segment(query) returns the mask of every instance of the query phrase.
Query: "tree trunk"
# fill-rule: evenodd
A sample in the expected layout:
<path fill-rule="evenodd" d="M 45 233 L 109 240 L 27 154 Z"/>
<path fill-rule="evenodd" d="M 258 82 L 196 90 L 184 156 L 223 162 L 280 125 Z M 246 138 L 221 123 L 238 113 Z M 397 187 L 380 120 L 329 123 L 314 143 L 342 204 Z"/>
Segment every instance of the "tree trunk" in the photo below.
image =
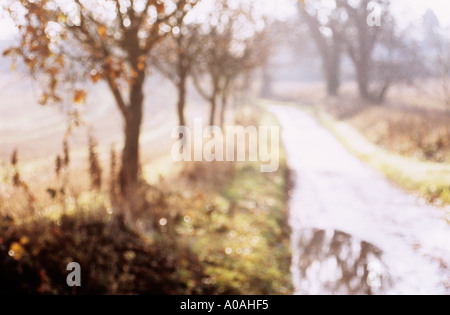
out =
<path fill-rule="evenodd" d="M 382 87 L 381 87 L 376 99 L 376 104 L 378 105 L 382 105 L 380 104 L 384 103 L 386 96 L 390 87 L 390 82 L 385 82 Z"/>
<path fill-rule="evenodd" d="M 215 118 L 216 114 L 217 102 L 217 92 L 216 94 L 215 92 L 210 101 L 211 106 L 210 119 L 210 126 L 214 126 Z"/>
<path fill-rule="evenodd" d="M 269 68 L 268 70 L 268 65 L 265 65 L 262 71 L 262 83 L 260 95 L 264 98 L 271 98 L 272 96 L 272 78 L 270 72 Z"/>
<path fill-rule="evenodd" d="M 178 85 L 178 101 L 177 108 L 179 121 L 179 125 L 182 126 L 186 126 L 184 112 L 186 100 L 186 76 L 181 75 Z"/>
<path fill-rule="evenodd" d="M 307 12 L 304 5 L 301 5 L 301 9 L 300 11 L 307 24 L 317 48 L 321 56 L 324 77 L 326 82 L 327 94 L 330 96 L 334 96 L 338 95 L 340 84 L 340 73 L 342 50 L 342 40 L 338 33 L 333 30 L 332 41 L 330 44 L 327 39 L 320 30 L 321 24 L 317 16 L 312 15 Z"/>
<path fill-rule="evenodd" d="M 363 63 L 359 63 L 357 66 L 357 77 L 359 93 L 362 98 L 366 100 L 372 101 L 372 99 L 371 95 L 369 91 L 369 70 L 367 66 Z"/>
<path fill-rule="evenodd" d="M 328 96 L 336 96 L 339 94 L 340 82 L 340 75 L 339 70 L 336 66 L 336 64 L 331 64 L 327 66 L 326 72 L 326 76 L 327 92 Z"/>
<path fill-rule="evenodd" d="M 133 190 L 138 182 L 140 162 L 139 161 L 139 144 L 141 127 L 143 112 L 143 90 L 144 75 L 141 76 L 134 85 L 130 94 L 130 102 L 125 119 L 124 134 L 125 132 L 125 142 L 122 157 L 122 164 L 120 178 L 121 190 L 122 194 L 127 195 Z"/>
<path fill-rule="evenodd" d="M 225 116 L 227 107 L 228 99 L 227 91 L 223 91 L 222 94 L 221 106 L 220 119 L 220 126 L 224 127 L 225 120 Z"/>
<path fill-rule="evenodd" d="M 335 43 L 333 45 L 326 54 L 327 56 L 324 61 L 325 68 L 324 70 L 326 75 L 327 93 L 330 96 L 337 96 L 339 92 L 340 85 L 341 65 L 341 56 L 342 52 L 341 50 L 340 43 L 335 42 L 339 39 L 334 39 Z"/>

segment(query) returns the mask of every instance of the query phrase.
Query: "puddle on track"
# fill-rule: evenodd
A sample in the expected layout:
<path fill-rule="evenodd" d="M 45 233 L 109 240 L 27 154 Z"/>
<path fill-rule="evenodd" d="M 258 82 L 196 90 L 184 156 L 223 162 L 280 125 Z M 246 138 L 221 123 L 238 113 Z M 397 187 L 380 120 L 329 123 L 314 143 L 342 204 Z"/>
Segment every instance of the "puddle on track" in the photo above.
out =
<path fill-rule="evenodd" d="M 356 240 L 350 235 L 338 230 L 306 229 L 295 234 L 292 244 L 296 249 L 292 267 L 295 286 L 298 294 L 364 294 L 368 295 L 385 293 L 391 288 L 392 284 L 388 269 L 382 259 L 383 253 L 379 248 L 365 241 Z"/>

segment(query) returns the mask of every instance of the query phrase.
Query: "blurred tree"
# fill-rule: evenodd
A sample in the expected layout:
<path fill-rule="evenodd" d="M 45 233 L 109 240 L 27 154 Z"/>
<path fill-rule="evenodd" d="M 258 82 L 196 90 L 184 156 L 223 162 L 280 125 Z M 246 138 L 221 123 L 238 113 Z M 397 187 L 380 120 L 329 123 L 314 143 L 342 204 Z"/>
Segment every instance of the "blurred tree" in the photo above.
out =
<path fill-rule="evenodd" d="M 435 46 L 436 41 L 439 41 L 440 35 L 441 26 L 439 21 L 436 15 L 432 9 L 427 9 L 426 13 L 424 14 L 423 19 L 422 26 L 424 31 L 424 35 L 425 39 L 424 40 L 427 47 L 427 48 L 431 48 Z"/>
<path fill-rule="evenodd" d="M 139 141 L 143 110 L 144 94 L 143 89 L 149 65 L 148 55 L 160 40 L 171 34 L 181 20 L 196 4 L 198 0 L 69 0 L 65 1 L 53 0 L 7 0 L 5 7 L 20 29 L 21 40 L 20 45 L 7 50 L 5 54 L 21 58 L 35 77 L 43 84 L 44 91 L 40 101 L 42 105 L 50 101 L 61 102 L 64 88 L 69 87 L 73 92 L 72 98 L 75 103 L 83 103 L 88 93 L 80 86 L 89 79 L 94 83 L 103 80 L 108 84 L 124 120 L 124 128 L 125 142 L 122 156 L 121 175 L 121 189 L 123 193 L 130 192 L 138 181 L 139 163 Z"/>
<path fill-rule="evenodd" d="M 157 69 L 176 86 L 178 91 L 177 111 L 180 126 L 185 126 L 186 122 L 184 113 L 186 101 L 187 87 L 187 82 L 198 57 L 200 47 L 197 42 L 198 40 L 200 25 L 196 24 L 184 25 L 184 16 L 179 15 L 177 23 L 178 27 L 174 33 L 174 36 L 168 37 L 161 42 L 154 50 L 151 55 L 152 62 Z"/>
<path fill-rule="evenodd" d="M 252 17 L 252 6 L 246 8 L 242 6 L 232 7 L 224 0 L 216 3 L 215 8 L 210 17 L 209 27 L 203 30 L 197 41 L 200 46 L 198 62 L 193 75 L 195 85 L 200 94 L 209 102 L 211 107 L 210 116 L 210 125 L 214 125 L 219 103 L 221 106 L 219 116 L 219 124 L 223 126 L 230 93 L 233 84 L 240 75 L 247 74 L 256 68 L 265 64 L 270 56 L 271 49 L 266 31 L 267 23 L 263 19 L 259 25 Z M 200 80 L 202 75 L 206 75 L 210 83 L 209 89 L 205 88 L 204 80 Z"/>
<path fill-rule="evenodd" d="M 345 17 L 341 8 L 337 8 L 334 1 L 314 1 L 307 2 L 299 0 L 299 10 L 301 19 L 307 24 L 312 38 L 315 43 L 321 58 L 323 70 L 326 82 L 328 95 L 333 96 L 338 95 L 341 81 L 341 63 L 343 52 L 343 30 Z"/>
<path fill-rule="evenodd" d="M 423 63 L 417 46 L 414 39 L 408 37 L 406 32 L 401 32 L 394 17 L 390 11 L 390 0 L 335 0 L 337 10 L 343 10 L 340 16 L 345 18 L 344 30 L 342 38 L 349 56 L 354 65 L 360 96 L 368 101 L 378 104 L 383 102 L 390 87 L 395 83 L 412 81 L 423 69 Z M 375 24 L 370 18 L 378 20 Z"/>
<path fill-rule="evenodd" d="M 261 81 L 259 95 L 264 98 L 269 98 L 273 97 L 273 84 L 279 77 L 287 78 L 298 77 L 298 64 L 309 57 L 317 55 L 316 51 L 312 52 L 316 48 L 308 44 L 309 42 L 304 38 L 309 36 L 306 30 L 296 17 L 285 20 L 272 20 L 267 16 L 266 21 L 264 42 L 266 46 L 265 50 L 269 47 L 274 47 L 269 49 L 269 59 L 261 66 Z M 246 88 L 247 94 L 252 90 L 247 87 Z M 308 59 L 307 63 L 310 64 Z"/>
<path fill-rule="evenodd" d="M 409 37 L 407 31 L 400 31 L 395 25 L 395 21 L 385 18 L 384 23 L 386 31 L 381 32 L 378 39 L 378 44 L 374 50 L 373 57 L 369 74 L 370 80 L 369 100 L 379 104 L 383 102 L 390 88 L 395 84 L 403 83 L 412 84 L 416 78 L 423 77 L 426 71 L 423 57 L 419 46 L 415 39 Z M 389 22 L 391 26 L 386 27 Z"/>
<path fill-rule="evenodd" d="M 382 26 L 369 25 L 368 20 L 369 12 L 368 7 L 369 3 L 376 3 L 381 9 L 380 14 L 387 15 L 390 2 L 389 0 L 358 0 L 354 1 L 344 0 L 336 0 L 337 8 L 344 9 L 346 13 L 345 35 L 343 38 L 345 42 L 348 53 L 355 67 L 356 74 L 360 96 L 367 100 L 373 101 L 375 97 L 369 90 L 369 86 L 371 78 L 371 73 L 374 67 L 373 58 L 374 52 L 382 31 L 385 31 L 387 26 L 386 19 L 383 19 Z"/>
<path fill-rule="evenodd" d="M 252 71 L 259 67 L 266 65 L 271 51 L 269 43 L 270 40 L 267 36 L 266 28 L 255 33 L 250 37 L 241 42 L 242 47 L 234 46 L 231 42 L 231 49 L 224 56 L 224 60 L 222 76 L 223 84 L 221 88 L 221 108 L 219 118 L 219 125 L 223 126 L 225 122 L 225 116 L 229 103 L 229 99 L 231 92 L 235 87 L 235 83 L 238 77 L 244 75 L 248 77 Z"/>
<path fill-rule="evenodd" d="M 441 36 L 439 40 L 435 44 L 435 53 L 436 51 L 435 61 L 437 72 L 437 76 L 441 93 L 440 97 L 446 109 L 450 111 L 450 40 L 444 36 Z"/>
<path fill-rule="evenodd" d="M 444 105 L 447 110 L 450 110 L 450 39 L 441 26 L 435 13 L 430 9 L 428 9 L 423 18 L 423 22 L 422 26 L 424 33 L 424 48 L 429 56 L 427 56 L 430 61 L 428 65 L 428 72 L 433 78 L 437 78 L 438 91 L 437 92 L 439 100 Z"/>

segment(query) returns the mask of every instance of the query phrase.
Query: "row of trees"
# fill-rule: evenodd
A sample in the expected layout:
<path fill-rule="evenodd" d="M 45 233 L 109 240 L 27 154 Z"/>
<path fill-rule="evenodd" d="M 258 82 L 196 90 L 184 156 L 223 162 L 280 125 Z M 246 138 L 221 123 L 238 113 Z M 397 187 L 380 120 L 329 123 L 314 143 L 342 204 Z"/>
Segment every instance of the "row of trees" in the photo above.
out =
<path fill-rule="evenodd" d="M 181 26 L 174 35 L 168 38 L 159 45 L 152 54 L 152 64 L 176 86 L 178 91 L 178 108 L 179 124 L 183 126 L 187 123 L 184 114 L 188 79 L 192 78 L 198 92 L 210 105 L 209 125 L 223 125 L 225 121 L 225 114 L 231 92 L 236 89 L 237 80 L 265 63 L 270 55 L 267 33 L 267 23 L 260 24 L 263 20 L 254 20 L 252 4 L 238 3 L 232 8 L 227 1 L 216 1 L 212 10 L 204 21 L 184 23 L 181 19 L 177 25 Z"/>
<path fill-rule="evenodd" d="M 371 102 L 382 103 L 389 89 L 394 83 L 406 81 L 423 73 L 420 52 L 415 42 L 406 33 L 401 31 L 391 13 L 389 0 L 319 0 L 310 2 L 299 1 L 299 10 L 302 20 L 307 24 L 311 37 L 314 41 L 322 59 L 324 76 L 326 80 L 328 94 L 332 96 L 338 94 L 341 81 L 341 65 L 343 57 L 347 56 L 353 64 L 359 91 L 361 97 Z"/>
<path fill-rule="evenodd" d="M 438 78 L 438 84 L 436 93 L 438 94 L 438 100 L 446 106 L 447 110 L 450 110 L 450 35 L 447 31 L 447 35 L 443 30 L 438 19 L 432 10 L 428 10 L 424 17 L 423 24 L 425 41 L 424 39 L 424 47 L 427 51 L 428 55 L 428 67 L 431 68 L 429 72 L 434 78 Z"/>
<path fill-rule="evenodd" d="M 268 57 L 264 40 L 265 24 L 255 20 L 251 5 L 230 5 L 227 0 L 214 1 L 208 17 L 201 22 L 192 17 L 200 0 L 23 0 L 9 0 L 5 7 L 18 26 L 20 33 L 20 44 L 7 50 L 4 54 L 23 61 L 33 76 L 43 83 L 42 104 L 62 101 L 69 90 L 73 92 L 73 102 L 82 103 L 87 95 L 84 82 L 106 82 L 124 121 L 124 140 L 120 177 L 120 186 L 124 195 L 134 190 L 139 178 L 139 142 L 143 113 L 145 81 L 151 69 L 156 68 L 176 85 L 178 92 L 178 108 L 179 124 L 186 125 L 184 114 L 188 78 L 192 77 L 200 93 L 211 104 L 210 125 L 216 123 L 218 107 L 220 102 L 220 123 L 223 124 L 229 94 L 238 77 L 263 63 Z M 244 25 L 248 32 L 242 32 Z"/>

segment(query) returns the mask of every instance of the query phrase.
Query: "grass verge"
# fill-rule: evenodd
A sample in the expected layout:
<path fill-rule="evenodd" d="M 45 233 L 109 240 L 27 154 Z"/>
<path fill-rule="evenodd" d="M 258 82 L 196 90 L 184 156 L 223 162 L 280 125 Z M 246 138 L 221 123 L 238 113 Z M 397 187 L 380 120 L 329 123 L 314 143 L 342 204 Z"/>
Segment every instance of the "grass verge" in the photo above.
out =
<path fill-rule="evenodd" d="M 445 210 L 447 219 L 450 223 L 450 164 L 425 161 L 403 156 L 386 150 L 372 143 L 364 137 L 361 133 L 348 123 L 338 120 L 320 108 L 311 106 L 301 106 L 301 108 L 315 117 L 318 121 L 335 135 L 338 139 L 349 151 L 374 168 L 382 172 L 391 180 L 402 188 L 410 192 L 416 193 L 425 202 L 433 203 L 438 206 L 446 205 Z"/>

